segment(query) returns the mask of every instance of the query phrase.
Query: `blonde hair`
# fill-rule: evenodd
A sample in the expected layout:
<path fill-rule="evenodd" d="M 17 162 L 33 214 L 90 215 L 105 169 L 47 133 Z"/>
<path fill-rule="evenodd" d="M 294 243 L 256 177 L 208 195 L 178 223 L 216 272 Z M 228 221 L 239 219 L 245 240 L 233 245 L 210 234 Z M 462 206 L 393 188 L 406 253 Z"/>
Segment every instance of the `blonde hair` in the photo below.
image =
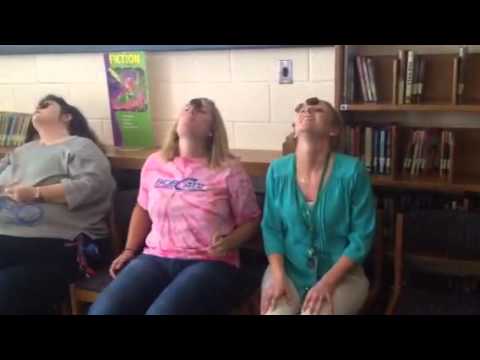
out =
<path fill-rule="evenodd" d="M 329 110 L 330 114 L 330 122 L 333 128 L 338 129 L 338 135 L 333 138 L 331 142 L 332 149 L 336 151 L 343 151 L 344 147 L 344 122 L 340 112 L 335 109 L 329 102 L 320 99 L 316 97 L 312 97 L 305 100 L 305 102 L 297 105 L 295 109 L 296 113 L 300 112 L 305 105 L 311 105 L 309 106 L 319 105 L 323 105 Z"/>
<path fill-rule="evenodd" d="M 191 99 L 189 103 L 194 106 L 201 106 L 209 109 L 212 119 L 211 135 L 208 141 L 208 163 L 210 168 L 217 168 L 222 166 L 226 162 L 235 158 L 231 153 L 229 147 L 227 134 L 223 119 L 218 109 L 212 100 L 204 98 Z M 161 156 L 167 161 L 171 161 L 176 157 L 180 155 L 179 142 L 179 137 L 177 131 L 178 119 L 168 131 L 161 152 Z"/>

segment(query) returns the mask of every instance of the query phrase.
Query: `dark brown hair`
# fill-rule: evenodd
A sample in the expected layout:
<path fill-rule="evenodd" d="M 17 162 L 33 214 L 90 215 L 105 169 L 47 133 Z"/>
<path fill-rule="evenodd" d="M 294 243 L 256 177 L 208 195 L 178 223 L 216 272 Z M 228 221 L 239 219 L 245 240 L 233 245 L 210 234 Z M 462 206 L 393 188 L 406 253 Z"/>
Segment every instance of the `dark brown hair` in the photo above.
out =
<path fill-rule="evenodd" d="M 39 101 L 39 105 L 48 101 L 55 102 L 60 106 L 61 114 L 67 114 L 71 115 L 71 119 L 68 125 L 68 130 L 69 134 L 90 139 L 101 149 L 104 151 L 105 149 L 94 132 L 90 127 L 84 115 L 80 111 L 79 109 L 69 104 L 61 97 L 54 95 L 47 95 Z M 38 134 L 31 121 L 27 131 L 26 142 L 32 141 L 38 138 Z"/>

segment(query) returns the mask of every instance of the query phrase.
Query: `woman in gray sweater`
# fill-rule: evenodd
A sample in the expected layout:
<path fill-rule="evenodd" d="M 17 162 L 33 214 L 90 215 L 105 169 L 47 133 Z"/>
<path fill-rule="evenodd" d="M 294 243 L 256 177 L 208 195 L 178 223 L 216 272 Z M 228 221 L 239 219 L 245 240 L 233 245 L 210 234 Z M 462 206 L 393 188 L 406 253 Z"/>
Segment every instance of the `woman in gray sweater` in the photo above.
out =
<path fill-rule="evenodd" d="M 0 161 L 0 314 L 44 313 L 65 294 L 67 286 L 78 274 L 78 255 L 88 242 L 98 243 L 109 236 L 106 221 L 106 216 L 110 208 L 115 185 L 108 160 L 100 148 L 98 140 L 80 111 L 60 97 L 49 95 L 40 101 L 33 115 L 25 144 L 15 149 Z M 86 265 L 83 260 L 80 265 Z"/>

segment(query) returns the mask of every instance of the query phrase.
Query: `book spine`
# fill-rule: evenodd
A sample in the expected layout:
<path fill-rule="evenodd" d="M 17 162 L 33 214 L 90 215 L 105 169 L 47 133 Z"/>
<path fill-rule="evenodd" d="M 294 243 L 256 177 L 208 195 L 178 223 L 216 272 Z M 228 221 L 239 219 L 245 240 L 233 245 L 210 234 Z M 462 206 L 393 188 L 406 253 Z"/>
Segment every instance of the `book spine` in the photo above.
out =
<path fill-rule="evenodd" d="M 404 172 L 408 172 L 410 168 L 411 162 L 412 151 L 414 144 L 414 132 L 411 132 L 410 134 L 410 138 L 406 148 L 405 156 L 404 160 L 403 167 Z"/>
<path fill-rule="evenodd" d="M 345 51 L 344 53 L 343 74 L 343 84 L 342 99 L 342 103 L 345 104 L 349 104 L 348 95 L 349 91 L 349 87 L 353 85 L 353 84 L 349 82 L 349 48 L 348 46 L 344 46 Z"/>
<path fill-rule="evenodd" d="M 454 139 L 453 132 L 451 131 L 448 132 L 449 148 L 449 155 L 447 167 L 448 174 L 451 174 L 452 170 L 453 161 L 453 157 Z"/>
<path fill-rule="evenodd" d="M 365 130 L 365 164 L 367 169 L 369 173 L 372 173 L 372 128 L 370 127 L 366 127 Z"/>
<path fill-rule="evenodd" d="M 426 130 L 422 131 L 421 151 L 421 159 L 419 165 L 419 169 L 420 173 L 424 173 L 425 172 L 426 164 L 427 148 L 428 138 L 428 134 Z"/>
<path fill-rule="evenodd" d="M 362 56 L 361 59 L 362 66 L 364 75 L 365 76 L 365 80 L 367 92 L 367 97 L 369 102 L 372 102 L 373 100 L 373 96 L 371 86 L 371 82 L 368 70 L 366 61 L 366 57 Z"/>
<path fill-rule="evenodd" d="M 26 116 L 20 139 L 20 141 L 19 145 L 23 145 L 25 143 L 28 130 L 30 124 L 32 120 L 32 117 L 30 116 Z"/>
<path fill-rule="evenodd" d="M 23 124 L 22 119 L 23 121 L 23 116 L 17 115 L 15 115 L 15 122 L 12 137 L 11 142 L 11 146 L 17 146 L 19 138 L 19 136 L 22 124 Z"/>
<path fill-rule="evenodd" d="M 0 113 L 0 146 L 3 146 L 3 143 L 5 135 L 6 124 L 7 120 L 6 121 L 5 113 Z"/>
<path fill-rule="evenodd" d="M 392 136 L 393 128 L 388 128 L 386 132 L 386 174 L 389 175 L 391 174 L 391 163 L 392 143 Z"/>
<path fill-rule="evenodd" d="M 373 60 L 372 58 L 368 57 L 367 59 L 366 57 L 368 72 L 371 85 L 372 99 L 374 102 L 378 102 L 377 89 L 376 90 L 375 72 Z"/>
<path fill-rule="evenodd" d="M 408 53 L 407 65 L 406 74 L 406 82 L 405 99 L 405 103 L 407 104 L 411 104 L 412 102 L 412 88 L 413 82 L 414 60 L 414 51 L 410 50 Z"/>
<path fill-rule="evenodd" d="M 399 66 L 398 83 L 398 104 L 404 104 L 405 92 L 405 87 L 406 65 L 406 51 L 404 50 L 399 50 L 398 53 Z"/>
<path fill-rule="evenodd" d="M 354 102 L 355 96 L 355 59 L 354 55 L 349 55 L 348 66 L 348 81 L 349 85 L 348 90 L 348 96 L 347 103 L 349 103 L 350 104 Z"/>
<path fill-rule="evenodd" d="M 411 175 L 415 175 L 416 171 L 417 160 L 419 155 L 419 145 L 420 147 L 419 140 L 419 132 L 417 131 L 415 131 L 414 136 L 414 150 L 413 152 L 411 165 L 410 169 L 410 173 Z"/>
<path fill-rule="evenodd" d="M 445 131 L 443 130 L 441 131 L 440 148 L 440 161 L 439 170 L 440 176 L 443 176 L 444 172 L 444 165 L 445 147 Z"/>
<path fill-rule="evenodd" d="M 368 102 L 368 97 L 366 85 L 363 68 L 362 63 L 361 56 L 357 56 L 356 59 L 358 74 L 359 80 L 361 87 L 363 100 L 364 102 Z"/>
<path fill-rule="evenodd" d="M 380 151 L 379 158 L 379 170 L 380 174 L 385 174 L 385 129 L 381 129 L 380 132 L 380 143 L 379 147 Z"/>
<path fill-rule="evenodd" d="M 426 59 L 423 57 L 420 58 L 419 69 L 419 76 L 418 91 L 417 98 L 418 96 L 417 102 L 422 104 L 423 100 L 424 86 L 425 75 Z"/>
<path fill-rule="evenodd" d="M 458 77 L 457 98 L 458 103 L 461 104 L 464 100 L 464 92 L 465 74 L 466 62 L 467 54 L 468 50 L 467 47 L 461 47 L 459 50 L 459 60 Z"/>
<path fill-rule="evenodd" d="M 373 128 L 373 173 L 376 174 L 378 173 L 379 166 L 378 147 L 378 130 L 377 128 Z"/>
<path fill-rule="evenodd" d="M 8 148 L 10 141 L 10 136 L 14 121 L 14 118 L 12 114 L 11 113 L 8 117 L 8 124 L 5 136 L 4 146 L 7 146 Z"/>
<path fill-rule="evenodd" d="M 443 170 L 443 175 L 448 175 L 448 165 L 450 154 L 450 150 L 448 140 L 448 131 L 445 131 L 444 138 L 444 151 Z"/>

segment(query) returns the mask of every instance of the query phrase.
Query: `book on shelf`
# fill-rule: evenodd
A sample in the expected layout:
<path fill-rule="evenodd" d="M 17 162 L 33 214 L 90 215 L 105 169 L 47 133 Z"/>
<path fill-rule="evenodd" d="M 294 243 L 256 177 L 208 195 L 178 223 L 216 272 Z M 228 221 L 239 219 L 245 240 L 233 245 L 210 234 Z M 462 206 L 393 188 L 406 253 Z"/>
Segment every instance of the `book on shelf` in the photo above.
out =
<path fill-rule="evenodd" d="M 346 46 L 346 49 L 344 59 L 344 75 L 343 100 L 344 104 L 350 104 L 354 102 L 355 94 L 355 63 L 356 61 L 354 52 L 350 50 L 349 46 Z"/>
<path fill-rule="evenodd" d="M 373 153 L 372 144 L 372 128 L 369 126 L 365 128 L 365 163 L 366 167 L 369 172 L 372 172 L 372 157 Z"/>
<path fill-rule="evenodd" d="M 8 112 L 0 112 L 0 146 L 7 147 L 13 147 L 23 145 L 26 139 L 28 127 L 31 121 L 31 114 Z"/>
<path fill-rule="evenodd" d="M 416 102 L 420 104 L 423 100 L 424 89 L 425 73 L 426 65 L 426 61 L 425 57 L 421 56 L 420 58 L 419 56 L 419 63 L 418 78 L 417 87 Z"/>
<path fill-rule="evenodd" d="M 448 132 L 448 136 L 449 156 L 447 162 L 447 172 L 449 175 L 452 171 L 453 158 L 454 140 L 454 136 L 452 131 L 450 131 Z"/>
<path fill-rule="evenodd" d="M 457 100 L 458 104 L 459 104 L 463 103 L 464 99 L 464 88 L 466 69 L 467 62 L 468 48 L 465 46 L 461 47 L 460 47 L 459 51 L 458 62 L 458 77 L 457 96 Z"/>
<path fill-rule="evenodd" d="M 398 59 L 399 63 L 398 72 L 398 104 L 404 104 L 405 98 L 405 81 L 406 77 L 407 57 L 407 51 L 405 50 L 399 50 L 398 53 Z"/>
<path fill-rule="evenodd" d="M 368 102 L 373 102 L 373 90 L 371 84 L 371 80 L 367 64 L 366 57 L 362 56 L 361 57 L 361 63 L 363 70 L 364 75 L 365 77 L 365 81 L 366 85 Z"/>
<path fill-rule="evenodd" d="M 412 86 L 411 101 L 411 103 L 416 103 L 418 91 L 419 71 L 419 57 L 418 55 L 414 55 L 413 64 Z"/>
<path fill-rule="evenodd" d="M 364 58 L 360 56 L 356 56 L 357 72 L 358 77 L 360 86 L 361 88 L 362 97 L 364 102 L 369 102 L 368 90 L 367 89 L 366 76 L 363 65 L 362 58 Z"/>
<path fill-rule="evenodd" d="M 385 129 L 380 129 L 379 132 L 379 139 L 380 137 L 379 146 L 379 173 L 382 174 L 386 174 L 385 167 L 385 159 L 386 161 L 385 154 L 386 150 L 385 149 L 386 144 L 385 139 L 385 133 L 386 133 Z"/>
<path fill-rule="evenodd" d="M 440 176 L 446 176 L 450 174 L 452 170 L 452 161 L 454 142 L 454 136 L 452 131 L 448 131 L 444 130 L 441 137 L 441 148 L 440 152 L 441 156 L 440 163 L 440 168 L 439 170 Z"/>
<path fill-rule="evenodd" d="M 406 78 L 405 83 L 405 104 L 411 104 L 412 102 L 413 83 L 414 69 L 414 62 L 415 54 L 413 50 L 409 50 L 408 52 L 407 59 Z"/>
<path fill-rule="evenodd" d="M 386 134 L 386 159 L 386 174 L 390 174 L 391 172 L 391 164 L 392 144 L 392 131 L 388 131 L 387 129 Z"/>
<path fill-rule="evenodd" d="M 362 98 L 363 102 L 378 102 L 378 91 L 376 85 L 376 80 L 374 59 L 371 57 L 359 56 L 355 56 L 355 60 L 357 71 L 357 77 Z M 353 100 L 353 94 L 352 97 Z"/>
<path fill-rule="evenodd" d="M 446 141 L 445 132 L 434 128 L 419 130 L 411 129 L 407 143 L 407 144 L 403 150 L 403 173 L 411 176 L 424 175 L 429 175 L 442 174 L 443 170 L 442 169 L 447 167 L 447 164 L 444 159 L 446 147 Z"/>
<path fill-rule="evenodd" d="M 371 100 L 374 102 L 378 102 L 377 89 L 376 90 L 375 72 L 374 63 L 372 58 L 370 57 L 366 57 L 365 60 L 367 66 L 368 74 L 369 85 L 371 90 Z"/>
<path fill-rule="evenodd" d="M 372 169 L 374 174 L 378 173 L 378 159 L 379 161 L 378 154 L 378 130 L 379 129 L 375 128 L 373 130 L 373 164 Z"/>
<path fill-rule="evenodd" d="M 380 126 L 355 124 L 353 125 L 347 125 L 345 130 L 346 136 L 350 139 L 345 141 L 345 152 L 350 155 L 360 158 L 368 171 L 372 174 L 387 175 L 391 175 L 391 161 L 393 133 L 397 127 L 394 125 Z"/>

